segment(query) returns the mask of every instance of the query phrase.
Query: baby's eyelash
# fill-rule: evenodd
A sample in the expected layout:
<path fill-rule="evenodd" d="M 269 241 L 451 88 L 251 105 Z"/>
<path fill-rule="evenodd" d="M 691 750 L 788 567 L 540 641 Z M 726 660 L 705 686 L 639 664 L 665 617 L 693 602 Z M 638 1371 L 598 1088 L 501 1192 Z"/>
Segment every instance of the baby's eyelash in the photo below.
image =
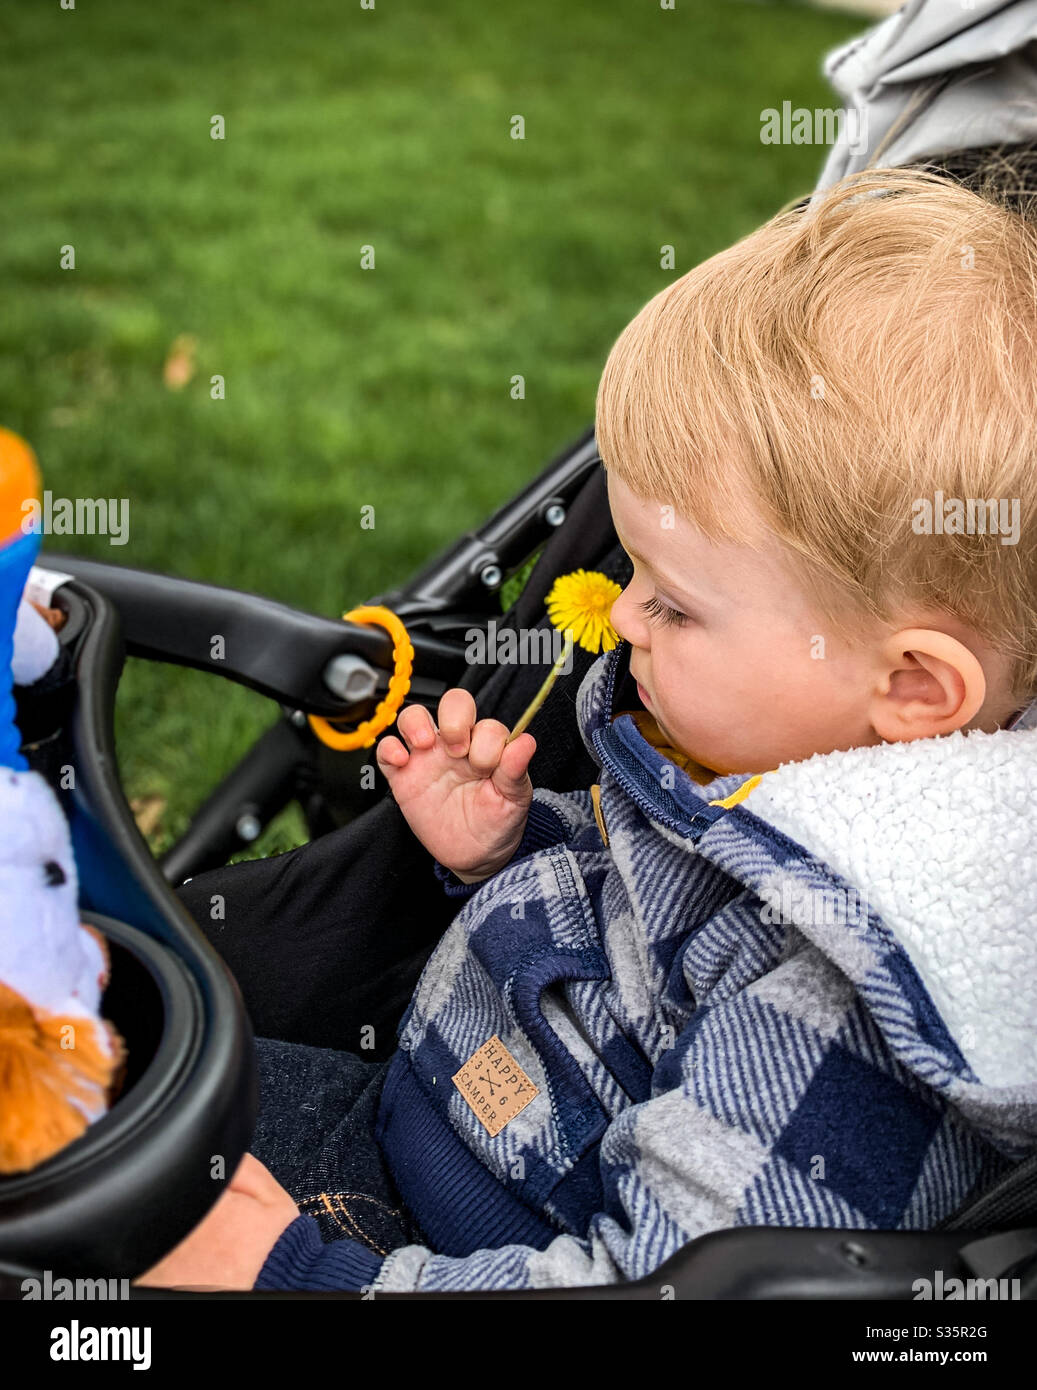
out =
<path fill-rule="evenodd" d="M 686 615 L 661 602 L 654 594 L 650 599 L 643 601 L 640 605 L 642 609 L 650 619 L 660 621 L 665 625 L 683 626 L 688 620 Z"/>

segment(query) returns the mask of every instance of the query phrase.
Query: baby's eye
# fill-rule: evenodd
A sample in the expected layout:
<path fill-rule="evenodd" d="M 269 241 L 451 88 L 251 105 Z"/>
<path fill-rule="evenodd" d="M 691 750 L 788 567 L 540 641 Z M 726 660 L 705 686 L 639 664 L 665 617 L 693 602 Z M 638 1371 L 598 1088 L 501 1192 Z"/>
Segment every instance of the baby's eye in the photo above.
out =
<path fill-rule="evenodd" d="M 643 602 L 639 605 L 650 619 L 660 621 L 665 625 L 673 625 L 682 626 L 689 620 L 686 615 L 660 601 L 654 594 L 649 600 Z"/>

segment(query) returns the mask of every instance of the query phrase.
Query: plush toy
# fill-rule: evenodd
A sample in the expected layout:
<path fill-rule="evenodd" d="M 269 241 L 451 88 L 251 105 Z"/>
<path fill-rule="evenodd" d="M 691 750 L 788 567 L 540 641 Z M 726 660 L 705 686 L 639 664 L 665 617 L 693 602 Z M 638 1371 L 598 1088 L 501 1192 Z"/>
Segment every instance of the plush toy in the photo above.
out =
<path fill-rule="evenodd" d="M 21 596 L 39 545 L 39 536 L 22 532 L 23 503 L 39 495 L 39 477 L 32 451 L 12 433 L 0 429 L 0 1174 L 20 1173 L 37 1166 L 80 1135 L 107 1108 L 125 1057 L 122 1040 L 100 1016 L 100 997 L 109 969 L 104 938 L 78 920 L 76 872 L 68 825 L 53 790 L 22 758 L 14 715 L 13 684 L 29 686 L 45 674 L 58 655 L 57 638 L 45 617 Z"/>

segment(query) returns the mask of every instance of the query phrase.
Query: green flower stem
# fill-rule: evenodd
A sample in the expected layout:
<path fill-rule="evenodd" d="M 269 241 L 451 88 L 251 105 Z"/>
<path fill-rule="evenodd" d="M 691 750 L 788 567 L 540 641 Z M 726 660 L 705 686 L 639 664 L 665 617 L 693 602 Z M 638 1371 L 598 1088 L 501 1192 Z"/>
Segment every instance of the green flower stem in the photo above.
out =
<path fill-rule="evenodd" d="M 572 651 L 574 642 L 572 629 L 567 629 L 565 646 L 534 698 L 513 729 L 506 742 L 509 743 L 519 736 L 527 727 L 541 707 Z"/>

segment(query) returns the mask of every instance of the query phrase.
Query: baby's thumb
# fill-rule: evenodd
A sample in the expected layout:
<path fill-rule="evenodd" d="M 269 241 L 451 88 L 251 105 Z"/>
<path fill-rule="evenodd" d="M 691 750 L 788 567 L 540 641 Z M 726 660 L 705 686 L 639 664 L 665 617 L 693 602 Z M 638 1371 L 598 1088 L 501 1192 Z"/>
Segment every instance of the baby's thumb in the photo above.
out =
<path fill-rule="evenodd" d="M 528 789 L 528 765 L 536 749 L 536 739 L 530 734 L 525 732 L 513 741 L 505 746 L 491 780 L 501 794 L 511 800 L 522 800 Z"/>

